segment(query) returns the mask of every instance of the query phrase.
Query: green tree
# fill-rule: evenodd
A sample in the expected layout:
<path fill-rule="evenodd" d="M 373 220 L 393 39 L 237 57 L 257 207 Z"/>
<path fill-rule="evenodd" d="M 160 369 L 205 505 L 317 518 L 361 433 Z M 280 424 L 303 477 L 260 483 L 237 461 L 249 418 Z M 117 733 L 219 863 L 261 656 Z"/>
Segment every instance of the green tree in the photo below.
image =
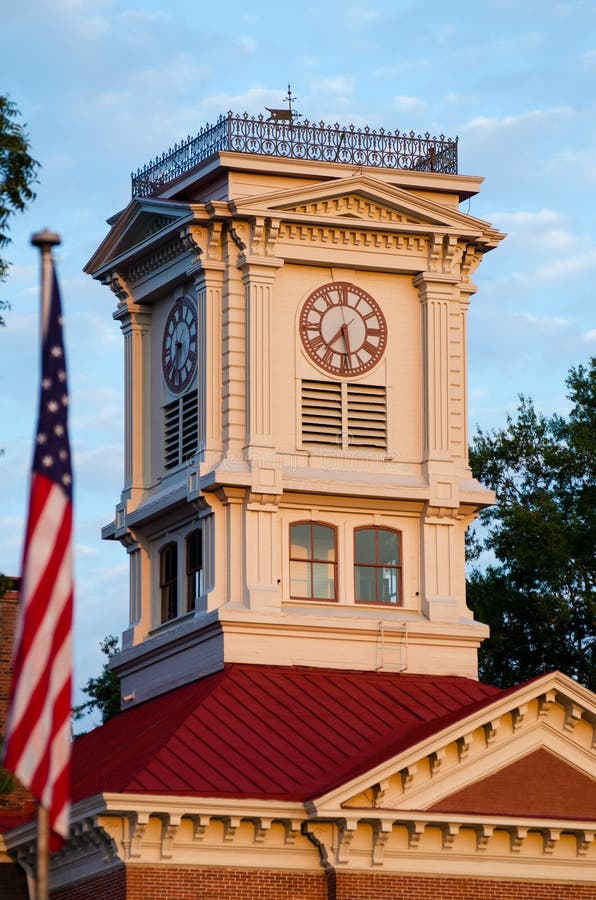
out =
<path fill-rule="evenodd" d="M 475 477 L 496 491 L 496 505 L 482 512 L 476 550 L 492 551 L 497 561 L 484 570 L 473 568 L 468 581 L 468 598 L 477 618 L 490 626 L 492 636 L 480 647 L 480 673 L 485 680 L 506 687 L 553 669 L 559 669 L 591 688 L 596 688 L 595 653 L 595 563 L 596 357 L 588 365 L 570 369 L 566 383 L 572 407 L 568 417 L 538 414 L 531 400 L 521 395 L 516 417 L 508 416 L 505 427 L 491 432 L 476 431 L 469 458 Z"/>
<path fill-rule="evenodd" d="M 89 698 L 86 702 L 73 708 L 73 717 L 75 721 L 80 720 L 85 714 L 98 710 L 101 714 L 103 724 L 120 712 L 120 684 L 118 676 L 109 668 L 109 659 L 118 652 L 118 640 L 114 635 L 109 635 L 100 642 L 100 649 L 107 659 L 99 676 L 89 678 L 82 690 Z"/>
<path fill-rule="evenodd" d="M 22 212 L 35 196 L 31 186 L 35 181 L 39 165 L 31 156 L 28 136 L 22 125 L 18 122 L 19 112 L 15 104 L 6 96 L 0 95 L 0 252 L 10 243 L 9 230 L 9 218 L 16 212 Z M 6 279 L 9 262 L 0 255 L 0 282 Z M 8 301 L 0 299 L 0 311 L 9 309 Z M 4 319 L 0 313 L 0 325 L 5 325 Z"/>

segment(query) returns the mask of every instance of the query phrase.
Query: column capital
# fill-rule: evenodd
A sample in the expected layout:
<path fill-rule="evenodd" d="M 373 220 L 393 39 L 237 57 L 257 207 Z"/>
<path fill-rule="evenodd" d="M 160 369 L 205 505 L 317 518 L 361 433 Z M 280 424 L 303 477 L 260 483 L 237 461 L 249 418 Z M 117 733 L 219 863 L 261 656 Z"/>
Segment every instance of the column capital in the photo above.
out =
<path fill-rule="evenodd" d="M 452 287 L 460 283 L 460 278 L 458 275 L 428 271 L 424 271 L 417 274 L 413 279 L 413 283 L 420 293 L 421 299 L 425 299 L 430 294 L 436 292 L 442 295 L 451 294 Z"/>
<path fill-rule="evenodd" d="M 241 253 L 236 264 L 238 268 L 242 271 L 244 284 L 255 278 L 261 282 L 266 282 L 273 283 L 277 274 L 277 270 L 284 265 L 284 260 L 278 257 L 269 257 L 251 254 Z"/>

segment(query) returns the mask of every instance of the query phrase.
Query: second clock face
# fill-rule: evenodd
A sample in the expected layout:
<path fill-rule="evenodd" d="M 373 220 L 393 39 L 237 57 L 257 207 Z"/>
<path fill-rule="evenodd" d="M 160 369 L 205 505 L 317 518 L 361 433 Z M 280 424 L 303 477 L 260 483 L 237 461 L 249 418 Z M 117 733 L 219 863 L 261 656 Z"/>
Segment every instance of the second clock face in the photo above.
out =
<path fill-rule="evenodd" d="M 331 282 L 320 287 L 309 296 L 303 306 L 300 317 L 300 333 L 305 350 L 316 365 L 325 371 L 344 377 L 363 374 L 373 368 L 380 360 L 385 350 L 387 334 L 387 325 L 380 307 L 371 295 L 355 285 L 347 282 Z"/>
<path fill-rule="evenodd" d="M 194 376 L 197 362 L 197 315 L 195 306 L 191 300 L 186 297 L 176 302 L 168 315 L 164 329 L 162 345 L 162 365 L 164 378 L 169 389 L 174 393 L 179 393 L 189 386 Z"/>

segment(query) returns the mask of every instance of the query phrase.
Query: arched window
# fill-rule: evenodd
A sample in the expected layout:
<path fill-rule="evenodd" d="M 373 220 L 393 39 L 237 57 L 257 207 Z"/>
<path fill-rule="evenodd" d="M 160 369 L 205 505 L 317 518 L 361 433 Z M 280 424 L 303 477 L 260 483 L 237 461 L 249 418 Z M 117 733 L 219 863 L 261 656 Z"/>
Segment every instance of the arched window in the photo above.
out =
<path fill-rule="evenodd" d="M 379 527 L 356 529 L 354 535 L 355 602 L 396 604 L 401 604 L 401 536 L 399 532 Z"/>
<path fill-rule="evenodd" d="M 198 600 L 203 590 L 202 538 L 202 530 L 199 528 L 194 530 L 187 535 L 185 543 L 186 553 L 186 610 L 189 612 L 196 609 Z"/>
<path fill-rule="evenodd" d="M 164 546 L 160 552 L 160 587 L 161 609 L 161 621 L 165 622 L 176 617 L 178 613 L 177 592 L 177 580 L 178 576 L 177 555 L 177 545 L 174 541 Z"/>
<path fill-rule="evenodd" d="M 337 597 L 336 587 L 337 573 L 336 532 L 334 527 L 312 522 L 301 522 L 290 525 L 290 597 L 300 599 L 335 601 Z"/>

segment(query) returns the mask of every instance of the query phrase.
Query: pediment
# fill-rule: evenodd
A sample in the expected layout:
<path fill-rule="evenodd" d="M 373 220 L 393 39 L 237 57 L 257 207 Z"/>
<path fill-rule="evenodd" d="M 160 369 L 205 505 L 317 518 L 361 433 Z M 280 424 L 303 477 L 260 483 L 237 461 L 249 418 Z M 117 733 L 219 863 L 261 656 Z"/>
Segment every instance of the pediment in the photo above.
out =
<path fill-rule="evenodd" d="M 594 695 L 560 673 L 553 673 L 507 693 L 480 711 L 420 742 L 316 801 L 314 805 L 319 815 L 330 814 L 332 810 L 361 816 L 366 809 L 371 815 L 394 811 L 421 811 L 453 815 L 569 818 L 596 821 L 596 707 Z"/>
<path fill-rule="evenodd" d="M 93 274 L 106 265 L 142 245 L 161 231 L 165 232 L 189 217 L 189 208 L 187 204 L 177 202 L 152 199 L 134 199 L 125 210 L 109 220 L 111 230 L 85 267 L 83 271 Z"/>
<path fill-rule="evenodd" d="M 579 771 L 551 751 L 540 747 L 494 773 L 450 794 L 427 809 L 434 812 L 461 813 L 475 815 L 528 816 L 536 818 L 560 818 L 591 819 L 596 816 L 596 781 L 587 773 Z"/>
<path fill-rule="evenodd" d="M 453 230 L 470 236 L 491 234 L 493 240 L 498 241 L 503 236 L 482 220 L 463 214 L 459 210 L 386 183 L 367 175 L 358 174 L 348 178 L 254 196 L 230 202 L 230 208 L 235 214 L 264 215 L 275 215 L 282 219 L 309 220 L 335 220 L 348 219 L 372 224 L 383 223 L 389 226 L 420 225 L 439 230 Z"/>

